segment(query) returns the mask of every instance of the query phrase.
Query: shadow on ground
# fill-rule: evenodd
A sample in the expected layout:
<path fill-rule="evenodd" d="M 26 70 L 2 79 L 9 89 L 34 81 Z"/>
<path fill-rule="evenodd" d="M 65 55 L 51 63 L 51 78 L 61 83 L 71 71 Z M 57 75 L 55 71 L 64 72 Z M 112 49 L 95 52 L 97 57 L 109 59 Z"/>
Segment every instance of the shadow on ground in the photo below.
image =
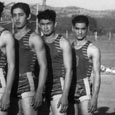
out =
<path fill-rule="evenodd" d="M 101 106 L 98 110 L 94 115 L 115 115 L 115 112 L 109 113 L 108 112 L 110 108 L 106 106 L 102 107 Z M 69 110 L 68 115 L 75 115 L 73 107 L 71 106 Z M 79 115 L 82 115 L 80 112 Z"/>
<path fill-rule="evenodd" d="M 111 113 L 108 113 L 109 107 L 103 107 L 99 108 L 97 113 L 93 114 L 96 115 L 115 115 L 115 112 Z"/>

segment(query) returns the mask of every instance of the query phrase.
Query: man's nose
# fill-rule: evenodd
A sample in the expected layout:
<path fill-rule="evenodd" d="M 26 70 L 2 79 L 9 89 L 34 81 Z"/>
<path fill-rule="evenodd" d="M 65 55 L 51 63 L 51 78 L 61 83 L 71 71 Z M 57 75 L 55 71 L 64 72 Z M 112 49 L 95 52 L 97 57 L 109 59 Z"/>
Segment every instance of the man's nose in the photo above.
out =
<path fill-rule="evenodd" d="M 17 22 L 19 20 L 19 16 L 17 14 L 16 19 Z"/>
<path fill-rule="evenodd" d="M 82 33 L 82 31 L 83 30 L 79 29 L 79 33 Z"/>
<path fill-rule="evenodd" d="M 48 27 L 47 23 L 46 25 L 45 23 L 44 28 L 47 29 Z"/>

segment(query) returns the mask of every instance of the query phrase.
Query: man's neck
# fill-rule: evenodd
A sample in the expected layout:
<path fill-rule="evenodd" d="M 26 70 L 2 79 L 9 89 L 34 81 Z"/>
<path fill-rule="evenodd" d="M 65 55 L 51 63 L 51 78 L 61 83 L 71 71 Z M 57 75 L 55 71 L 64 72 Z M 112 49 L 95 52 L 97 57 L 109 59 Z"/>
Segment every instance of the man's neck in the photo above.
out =
<path fill-rule="evenodd" d="M 26 27 L 20 29 L 16 29 L 15 36 L 16 39 L 20 40 L 30 29 Z"/>
<path fill-rule="evenodd" d="M 49 43 L 51 43 L 56 39 L 57 35 L 58 34 L 54 33 L 49 36 L 43 36 L 45 37 L 45 41 Z"/>
<path fill-rule="evenodd" d="M 16 28 L 16 33 L 23 33 L 27 31 L 28 31 L 28 30 L 27 26 L 22 27 L 24 28 Z"/>
<path fill-rule="evenodd" d="M 85 39 L 81 40 L 75 40 L 75 44 L 74 42 L 76 48 L 78 49 L 82 47 L 82 46 L 86 44 L 87 40 Z"/>

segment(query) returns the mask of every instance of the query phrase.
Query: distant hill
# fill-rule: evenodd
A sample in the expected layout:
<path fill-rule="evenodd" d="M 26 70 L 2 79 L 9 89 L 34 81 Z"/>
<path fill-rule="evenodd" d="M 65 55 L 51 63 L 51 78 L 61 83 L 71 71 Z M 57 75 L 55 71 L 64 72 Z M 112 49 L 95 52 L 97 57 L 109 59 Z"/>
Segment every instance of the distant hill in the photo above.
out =
<path fill-rule="evenodd" d="M 63 16 L 70 16 L 71 18 L 72 15 L 79 14 L 84 14 L 89 16 L 98 18 L 99 17 L 101 18 L 106 17 L 110 17 L 108 18 L 112 17 L 111 18 L 114 16 L 115 18 L 115 10 L 104 10 L 100 11 L 90 10 L 78 7 L 73 6 L 67 7 L 56 7 L 46 6 L 46 8 L 53 9 L 55 10 L 57 14 L 59 14 Z M 38 5 L 34 4 L 36 5 L 31 5 L 31 8 L 33 8 L 35 12 L 34 13 L 36 12 L 36 6 Z M 42 9 L 42 7 L 43 6 L 39 5 L 39 9 Z"/>
<path fill-rule="evenodd" d="M 71 19 L 73 15 L 83 14 L 88 16 L 91 23 L 90 26 L 92 31 L 97 31 L 101 33 L 109 31 L 115 32 L 115 10 L 108 10 L 100 11 L 88 10 L 83 8 L 75 7 L 55 7 L 47 6 L 44 8 L 52 9 L 56 11 L 57 15 L 57 20 L 59 23 L 58 27 L 61 29 L 62 29 L 62 27 L 59 27 L 63 25 L 63 29 L 64 28 L 69 29 L 70 32 L 71 30 Z M 4 22 L 5 20 L 7 21 L 11 20 L 10 10 L 12 5 L 15 3 L 13 2 L 11 3 L 6 5 L 5 10 L 4 8 L 3 17 L 2 15 Z M 35 20 L 36 14 L 36 8 L 37 4 L 31 4 L 30 6 L 32 14 L 33 14 L 32 16 L 32 20 Z M 42 6 L 40 4 L 39 6 L 39 10 L 42 10 Z"/>
<path fill-rule="evenodd" d="M 72 6 L 68 7 L 56 7 L 46 6 L 46 8 L 53 9 L 55 10 L 57 14 L 59 14 L 63 16 L 67 16 L 71 17 L 72 15 L 79 14 L 84 14 L 89 16 L 98 18 L 102 18 L 106 17 L 113 18 L 115 17 L 115 10 L 106 10 L 100 11 L 90 10 L 86 9 L 73 6 L 72 8 Z M 10 3 L 5 6 L 5 11 L 4 9 L 5 13 L 8 13 L 6 11 L 10 10 L 11 6 L 15 3 L 13 2 Z M 31 10 L 33 14 L 36 14 L 36 10 L 37 4 L 36 4 L 31 5 L 30 3 Z M 39 4 L 39 10 L 43 9 L 42 8 L 41 4 L 40 6 Z"/>

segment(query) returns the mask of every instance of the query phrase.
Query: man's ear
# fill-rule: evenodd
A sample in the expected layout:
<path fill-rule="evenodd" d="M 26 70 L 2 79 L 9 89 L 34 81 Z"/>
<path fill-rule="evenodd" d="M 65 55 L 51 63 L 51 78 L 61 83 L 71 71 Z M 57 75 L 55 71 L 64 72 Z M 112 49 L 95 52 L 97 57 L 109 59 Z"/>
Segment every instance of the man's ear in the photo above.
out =
<path fill-rule="evenodd" d="M 56 27 L 57 26 L 57 22 L 56 21 L 54 26 Z"/>
<path fill-rule="evenodd" d="M 38 26 L 40 29 L 40 23 L 38 21 Z"/>
<path fill-rule="evenodd" d="M 87 28 L 87 31 L 89 31 L 89 25 Z"/>
<path fill-rule="evenodd" d="M 72 25 L 72 33 L 74 31 L 74 27 Z"/>
<path fill-rule="evenodd" d="M 30 13 L 27 19 L 28 20 L 32 19 L 31 18 L 31 14 Z"/>

